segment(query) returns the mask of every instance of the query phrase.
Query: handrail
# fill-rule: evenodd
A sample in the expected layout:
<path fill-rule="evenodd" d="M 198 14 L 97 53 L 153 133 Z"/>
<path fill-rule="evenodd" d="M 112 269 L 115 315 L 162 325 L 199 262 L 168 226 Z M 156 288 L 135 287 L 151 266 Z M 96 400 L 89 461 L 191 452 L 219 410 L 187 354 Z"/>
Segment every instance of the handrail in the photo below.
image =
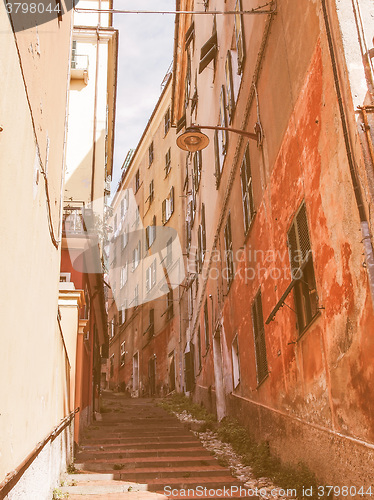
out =
<path fill-rule="evenodd" d="M 37 444 L 37 445 L 33 450 L 23 461 L 16 469 L 7 474 L 6 478 L 0 483 L 0 500 L 3 500 L 9 492 L 19 480 L 24 472 L 29 467 L 49 441 L 53 441 L 71 422 L 74 418 L 76 413 L 78 413 L 80 409 L 78 406 L 76 409 L 72 411 L 69 415 L 65 417 L 45 439 Z"/>

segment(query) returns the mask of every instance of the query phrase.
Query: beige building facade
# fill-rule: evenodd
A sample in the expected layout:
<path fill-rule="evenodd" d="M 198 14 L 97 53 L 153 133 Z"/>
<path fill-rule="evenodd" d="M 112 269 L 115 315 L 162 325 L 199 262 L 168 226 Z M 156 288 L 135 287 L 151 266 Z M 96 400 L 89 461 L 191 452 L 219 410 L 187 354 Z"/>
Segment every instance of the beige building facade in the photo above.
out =
<path fill-rule="evenodd" d="M 180 195 L 185 176 L 184 156 L 176 146 L 175 140 L 176 136 L 175 129 L 171 127 L 171 79 L 170 75 L 136 150 L 125 160 L 121 179 L 112 203 L 113 215 L 113 230 L 109 260 L 109 276 L 111 288 L 109 307 L 110 346 L 109 351 L 109 387 L 125 391 L 131 396 L 165 395 L 175 390 L 181 390 L 183 384 L 182 357 L 184 348 L 180 334 L 182 324 L 186 319 L 184 313 L 186 282 L 185 261 L 182 250 L 184 243 L 184 198 Z"/>
<path fill-rule="evenodd" d="M 72 457 L 72 432 L 69 416 L 74 409 L 71 405 L 69 379 L 70 370 L 68 353 L 63 344 L 71 339 L 64 339 L 61 333 L 58 309 L 62 215 L 62 198 L 65 151 L 71 23 L 71 14 L 67 13 L 60 21 L 57 16 L 46 24 L 14 33 L 3 3 L 0 7 L 1 38 L 0 77 L 2 83 L 0 149 L 1 177 L 1 211 L 9 216 L 9 222 L 1 224 L 1 255 L 5 263 L 3 273 L 5 285 L 1 293 L 1 314 L 2 322 L 0 371 L 3 382 L 1 391 L 0 482 L 0 496 L 10 498 L 33 498 L 48 498 L 61 472 Z M 60 429 L 55 438 L 51 440 L 51 432 Z"/>

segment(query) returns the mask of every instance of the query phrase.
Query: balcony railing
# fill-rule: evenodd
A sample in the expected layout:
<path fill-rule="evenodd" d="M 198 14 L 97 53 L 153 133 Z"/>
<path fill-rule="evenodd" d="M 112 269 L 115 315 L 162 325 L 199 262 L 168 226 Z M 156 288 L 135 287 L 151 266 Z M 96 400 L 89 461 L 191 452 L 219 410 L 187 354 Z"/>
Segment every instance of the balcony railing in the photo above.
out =
<path fill-rule="evenodd" d="M 76 70 L 84 70 L 88 71 L 89 64 L 89 60 L 88 55 L 80 54 L 73 54 L 71 61 L 71 69 Z"/>
<path fill-rule="evenodd" d="M 83 220 L 84 203 L 82 202 L 81 206 L 76 205 L 79 202 L 74 202 L 74 207 L 67 203 L 64 207 L 63 214 L 63 233 L 69 235 L 78 235 L 84 233 L 84 218 Z"/>

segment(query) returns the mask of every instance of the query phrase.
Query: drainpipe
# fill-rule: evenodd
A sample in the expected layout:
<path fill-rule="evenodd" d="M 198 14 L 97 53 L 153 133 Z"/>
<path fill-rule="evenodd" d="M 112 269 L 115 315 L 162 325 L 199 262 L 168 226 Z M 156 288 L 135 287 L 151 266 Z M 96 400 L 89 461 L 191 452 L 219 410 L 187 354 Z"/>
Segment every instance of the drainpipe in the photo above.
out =
<path fill-rule="evenodd" d="M 326 0 L 321 0 L 328 44 L 334 78 L 335 87 L 338 100 L 341 122 L 343 130 L 344 139 L 349 168 L 354 191 L 355 198 L 359 214 L 364 247 L 370 288 L 373 306 L 374 306 L 374 257 L 368 220 L 365 209 L 361 189 L 358 180 L 355 168 L 355 164 L 349 138 L 347 123 L 340 86 L 338 73 L 335 53 L 326 4 Z"/>
<path fill-rule="evenodd" d="M 98 91 L 98 86 L 99 64 L 100 36 L 99 32 L 100 26 L 99 23 L 96 29 L 97 42 L 96 53 L 96 60 L 95 83 L 94 104 L 93 127 L 93 135 L 92 158 L 92 165 L 91 188 L 91 200 L 93 205 L 94 199 L 94 187 L 95 179 L 96 157 L 96 144 L 97 122 L 97 113 Z"/>

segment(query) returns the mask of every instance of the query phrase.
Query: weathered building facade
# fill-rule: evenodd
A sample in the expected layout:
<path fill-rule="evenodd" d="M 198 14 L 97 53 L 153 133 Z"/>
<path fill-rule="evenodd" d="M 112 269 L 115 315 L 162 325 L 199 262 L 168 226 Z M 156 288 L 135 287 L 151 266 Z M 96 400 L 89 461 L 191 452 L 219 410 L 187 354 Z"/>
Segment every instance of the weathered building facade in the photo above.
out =
<path fill-rule="evenodd" d="M 49 498 L 61 472 L 72 459 L 72 422 L 74 409 L 69 379 L 73 362 L 69 362 L 71 338 L 61 335 L 61 317 L 58 310 L 62 211 L 61 195 L 64 166 L 70 49 L 71 13 L 66 13 L 61 19 L 56 11 L 48 23 L 30 26 L 23 31 L 19 25 L 20 15 L 8 14 L 4 2 L 0 6 L 0 21 L 2 41 L 0 52 L 0 80 L 2 86 L 0 148 L 1 182 L 1 212 L 9 216 L 8 223 L 1 223 L 1 240 L 0 253 L 4 263 L 3 276 L 5 285 L 1 292 L 1 310 L 0 371 L 2 380 L 0 422 L 0 498 Z"/>
<path fill-rule="evenodd" d="M 184 259 L 182 254 L 185 200 L 181 195 L 184 178 L 183 153 L 177 148 L 175 128 L 171 128 L 171 79 L 170 75 L 135 152 L 131 152 L 124 164 L 121 179 L 112 203 L 113 215 L 113 233 L 110 247 L 109 270 L 111 297 L 109 301 L 110 354 L 109 373 L 109 387 L 123 390 L 134 396 L 153 395 L 164 395 L 182 388 L 181 329 L 183 304 L 185 300 L 185 285 L 179 286 L 185 280 Z"/>
<path fill-rule="evenodd" d="M 117 34 L 108 24 L 108 15 L 78 29 L 88 48 L 86 62 L 92 55 L 92 47 L 101 49 L 100 71 L 94 71 L 99 64 L 95 57 L 91 57 L 90 73 L 79 67 L 72 38 L 73 28 L 72 4 L 57 2 L 52 6 L 48 20 L 37 13 L 16 14 L 11 4 L 0 6 L 2 41 L 0 60 L 2 89 L 0 134 L 1 150 L 1 204 L 3 213 L 12 214 L 7 224 L 1 227 L 2 244 L 0 252 L 7 264 L 4 271 L 6 286 L 2 290 L 1 311 L 3 329 L 0 344 L 0 371 L 4 382 L 1 389 L 0 482 L 0 498 L 50 499 L 54 488 L 60 484 L 60 476 L 73 461 L 74 441 L 78 441 L 82 421 L 90 421 L 95 397 L 95 380 L 100 378 L 100 347 L 106 344 L 107 330 L 103 279 L 91 257 L 95 254 L 101 267 L 100 243 L 97 228 L 87 228 L 92 217 L 92 199 L 99 199 L 101 218 L 99 235 L 103 232 L 104 193 L 106 176 L 111 174 L 112 161 L 116 74 Z M 91 171 L 95 168 L 95 188 L 92 196 L 79 170 L 85 155 L 90 156 Z M 95 84 L 99 77 L 101 86 L 93 99 Z M 72 262 L 70 257 L 80 255 L 81 262 Z M 90 207 L 83 220 L 82 206 Z M 79 91 L 81 100 L 75 98 L 73 90 Z M 82 258 L 88 247 L 95 250 Z M 70 170 L 65 178 L 67 157 Z M 89 87 L 89 98 L 83 90 Z"/>
<path fill-rule="evenodd" d="M 184 184 L 186 200 L 188 271 L 196 275 L 191 291 L 191 327 L 183 340 L 194 345 L 191 382 L 193 399 L 216 411 L 219 418 L 229 415 L 238 417 L 258 439 L 269 441 L 270 448 L 285 461 L 306 463 L 327 484 L 369 486 L 374 455 L 374 425 L 371 387 L 373 347 L 373 265 L 371 205 L 373 190 L 373 150 L 370 126 L 373 91 L 373 66 L 372 62 L 373 4 L 367 1 L 277 1 L 258 8 L 240 0 L 204 2 L 203 6 L 187 0 L 177 1 L 177 11 L 208 10 L 216 15 L 177 14 L 172 105 L 173 122 L 181 129 L 199 124 L 211 143 L 200 152 L 187 153 L 188 182 Z M 256 140 L 221 128 L 231 128 L 254 133 Z M 204 126 L 221 127 L 213 132 L 204 130 Z"/>
<path fill-rule="evenodd" d="M 88 13 L 83 10 L 91 6 L 91 2 L 82 1 L 79 6 L 83 11 L 75 12 L 72 39 L 69 99 L 67 150 L 64 192 L 64 216 L 61 267 L 61 278 L 68 289 L 80 290 L 84 297 L 84 302 L 79 311 L 79 319 L 77 341 L 77 364 L 75 376 L 75 405 L 81 409 L 75 418 L 74 440 L 78 444 L 84 427 L 90 424 L 100 410 L 100 387 L 102 356 L 106 360 L 108 347 L 108 335 L 105 287 L 103 277 L 105 266 L 104 252 L 107 236 L 108 202 L 113 164 L 114 130 L 118 47 L 118 31 L 112 27 L 112 16 L 99 12 Z M 112 2 L 100 2 L 100 9 L 111 9 Z"/>

